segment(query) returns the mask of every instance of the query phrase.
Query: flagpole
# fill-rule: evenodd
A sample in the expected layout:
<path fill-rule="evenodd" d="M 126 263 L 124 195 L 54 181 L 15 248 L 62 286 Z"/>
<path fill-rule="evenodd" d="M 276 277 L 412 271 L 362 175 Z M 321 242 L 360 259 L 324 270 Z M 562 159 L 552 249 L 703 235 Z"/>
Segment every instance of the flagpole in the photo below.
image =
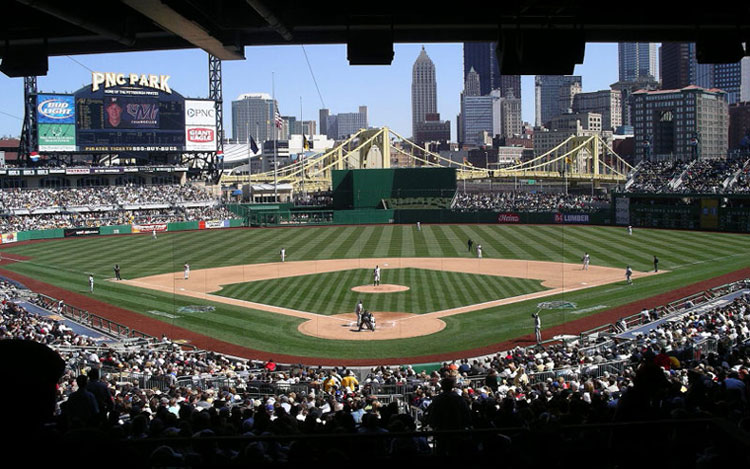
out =
<path fill-rule="evenodd" d="M 272 92 L 273 96 L 272 100 L 274 109 L 274 157 L 273 161 L 274 165 L 274 198 L 276 203 L 278 203 L 278 198 L 277 187 L 278 183 L 277 178 L 277 149 L 278 127 L 276 116 L 278 112 L 276 108 L 275 91 L 275 85 L 274 72 L 272 72 Z"/>
<path fill-rule="evenodd" d="M 301 158 L 300 159 L 301 163 L 302 193 L 305 194 L 305 170 L 304 166 L 305 152 L 305 140 L 306 142 L 305 134 L 303 117 L 302 110 L 302 98 L 300 95 L 300 124 L 301 132 L 303 137 L 302 144 Z"/>

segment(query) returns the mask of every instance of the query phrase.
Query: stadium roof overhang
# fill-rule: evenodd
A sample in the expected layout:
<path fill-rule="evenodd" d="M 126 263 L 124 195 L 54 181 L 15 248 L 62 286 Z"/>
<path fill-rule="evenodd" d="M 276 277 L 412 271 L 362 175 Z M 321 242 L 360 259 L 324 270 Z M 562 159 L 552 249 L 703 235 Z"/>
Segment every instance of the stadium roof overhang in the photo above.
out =
<path fill-rule="evenodd" d="M 503 44 L 502 72 L 543 73 L 550 71 L 550 61 L 567 67 L 581 56 L 583 42 L 651 42 L 674 41 L 699 43 L 699 54 L 706 62 L 731 59 L 742 53 L 741 44 L 750 38 L 750 3 L 730 1 L 717 6 L 693 7 L 683 1 L 653 2 L 646 7 L 634 4 L 613 10 L 591 0 L 576 0 L 569 2 L 540 2 L 536 0 L 519 0 L 515 2 L 473 2 L 441 7 L 433 1 L 404 1 L 358 2 L 336 0 L 321 2 L 301 2 L 293 0 L 129 0 L 60 2 L 53 0 L 3 0 L 2 5 L 4 22 L 0 48 L 4 73 L 16 76 L 45 74 L 48 56 L 135 51 L 200 48 L 224 60 L 244 59 L 244 47 L 255 45 L 320 44 L 348 44 L 347 54 L 351 64 L 391 63 L 394 43 L 496 41 Z"/>

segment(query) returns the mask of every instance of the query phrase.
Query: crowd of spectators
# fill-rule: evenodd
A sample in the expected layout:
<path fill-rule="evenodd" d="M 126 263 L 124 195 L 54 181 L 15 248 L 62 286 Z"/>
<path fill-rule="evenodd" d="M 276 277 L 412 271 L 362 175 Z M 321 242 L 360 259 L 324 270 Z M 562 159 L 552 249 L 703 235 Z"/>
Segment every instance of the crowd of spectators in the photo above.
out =
<path fill-rule="evenodd" d="M 668 185 L 675 177 L 683 172 L 688 163 L 681 161 L 650 161 L 644 160 L 638 165 L 633 182 L 628 188 L 628 192 L 656 193 L 671 192 Z"/>
<path fill-rule="evenodd" d="M 329 207 L 333 205 L 333 195 L 332 191 L 317 191 L 313 192 L 298 192 L 294 194 L 293 204 L 297 206 L 320 206 Z"/>
<path fill-rule="evenodd" d="M 676 191 L 686 193 L 721 193 L 725 192 L 724 183 L 736 174 L 738 170 L 742 167 L 746 160 L 734 159 L 736 160 L 725 160 L 697 160 L 691 164 L 683 176 L 681 184 L 677 187 Z"/>
<path fill-rule="evenodd" d="M 597 196 L 575 194 L 516 192 L 482 192 L 478 193 L 466 192 L 459 192 L 456 196 L 453 209 L 463 211 L 485 210 L 500 211 L 548 212 L 560 211 L 573 212 L 593 212 L 609 206 L 609 197 L 605 195 Z"/>
<path fill-rule="evenodd" d="M 577 342 L 508 350 L 487 357 L 449 361 L 431 373 L 408 367 L 375 367 L 359 378 L 347 367 L 322 368 L 299 365 L 281 367 L 272 361 L 249 362 L 206 351 L 187 351 L 165 339 L 143 347 L 105 345 L 75 333 L 57 321 L 29 314 L 8 300 L 16 294 L 11 286 L 1 285 L 4 297 L 0 337 L 38 341 L 56 348 L 68 366 L 57 386 L 56 424 L 65 431 L 93 426 L 121 441 L 221 436 L 302 435 L 405 432 L 424 426 L 431 429 L 508 428 L 686 418 L 706 415 L 725 418 L 747 430 L 750 375 L 750 296 L 744 295 L 726 305 L 673 316 L 627 342 L 602 338 L 592 347 Z M 151 458 L 168 456 L 180 464 L 242 464 L 253 461 L 282 463 L 299 460 L 303 453 L 313 460 L 324 460 L 331 447 L 310 448 L 313 443 L 304 440 L 296 445 L 289 442 L 244 442 L 239 448 L 211 446 L 208 453 L 182 441 L 154 451 Z M 334 448 L 348 454 L 397 457 L 431 453 L 427 438 L 417 437 L 376 440 L 350 448 Z M 223 378 L 222 384 L 200 388 L 191 384 L 204 377 Z M 157 389 L 143 385 L 148 378 L 162 378 L 167 385 Z M 462 450 L 480 451 L 476 441 L 463 441 Z M 642 323 L 659 320 L 653 312 L 642 311 Z M 401 401 L 387 394 L 398 390 Z M 708 341 L 715 345 L 708 348 L 697 348 Z M 443 451 L 451 452 L 451 444 L 441 446 Z M 453 406 L 447 415 L 441 407 Z M 86 388 L 94 397 L 85 397 Z"/>
<path fill-rule="evenodd" d="M 0 231 L 4 233 L 31 230 L 90 227 L 126 224 L 143 224 L 225 219 L 232 218 L 231 213 L 211 196 L 199 187 L 190 185 L 168 185 L 136 186 L 131 185 L 108 187 L 59 189 L 14 189 L 0 190 Z M 143 207 L 135 210 L 134 206 Z M 45 213 L 32 213 L 41 211 Z"/>
<path fill-rule="evenodd" d="M 162 204 L 175 205 L 187 202 L 212 202 L 217 199 L 195 185 L 141 185 L 107 186 L 75 188 L 5 189 L 0 190 L 0 213 L 9 213 L 14 210 L 32 210 L 42 208 L 54 208 L 85 207 L 135 205 L 155 205 Z"/>
<path fill-rule="evenodd" d="M 748 158 L 736 158 L 734 159 L 702 159 L 685 162 L 681 161 L 642 161 L 637 167 L 633 177 L 633 181 L 628 187 L 628 192 L 653 193 L 720 193 L 724 194 L 750 192 L 750 178 L 748 174 Z"/>

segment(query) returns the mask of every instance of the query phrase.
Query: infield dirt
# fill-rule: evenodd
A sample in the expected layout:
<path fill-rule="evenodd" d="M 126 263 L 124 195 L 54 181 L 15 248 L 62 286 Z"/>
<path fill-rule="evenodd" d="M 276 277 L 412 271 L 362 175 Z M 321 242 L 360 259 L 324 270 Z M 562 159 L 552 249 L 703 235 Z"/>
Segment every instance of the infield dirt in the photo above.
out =
<path fill-rule="evenodd" d="M 581 265 L 538 261 L 495 259 L 429 258 L 373 258 L 369 259 L 346 259 L 255 264 L 192 270 L 189 279 L 185 280 L 182 271 L 121 281 L 133 286 L 292 316 L 307 319 L 299 327 L 300 332 L 315 337 L 338 340 L 382 340 L 415 337 L 434 333 L 444 329 L 445 323 L 439 318 L 511 303 L 618 282 L 625 282 L 625 270 L 590 265 L 588 270 L 582 270 Z M 416 268 L 540 280 L 548 290 L 418 315 L 407 312 L 385 312 L 373 311 L 377 326 L 375 331 L 357 331 L 355 313 L 327 316 L 275 306 L 241 300 L 212 294 L 226 285 L 262 280 L 363 268 L 372 269 L 376 264 L 381 266 L 383 279 L 387 279 L 387 269 L 404 268 Z M 633 279 L 656 274 L 652 272 L 633 272 Z"/>

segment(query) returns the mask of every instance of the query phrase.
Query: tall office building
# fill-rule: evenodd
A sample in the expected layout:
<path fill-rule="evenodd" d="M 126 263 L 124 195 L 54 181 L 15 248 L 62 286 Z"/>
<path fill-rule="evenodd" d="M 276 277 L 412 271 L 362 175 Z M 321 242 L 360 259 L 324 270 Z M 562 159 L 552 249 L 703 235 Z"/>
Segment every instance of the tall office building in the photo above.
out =
<path fill-rule="evenodd" d="M 582 88 L 582 76 L 546 75 L 537 75 L 535 78 L 535 101 L 536 111 L 535 122 L 536 126 L 542 126 L 558 115 L 568 112 L 572 107 L 573 99 L 576 94 L 581 92 Z"/>
<path fill-rule="evenodd" d="M 696 74 L 695 45 L 692 43 L 682 43 L 666 42 L 662 44 L 660 54 L 660 66 L 662 82 L 662 89 L 669 90 L 680 89 L 696 83 Z"/>
<path fill-rule="evenodd" d="M 492 137 L 501 132 L 501 100 L 499 90 L 494 90 L 489 95 L 479 96 L 471 96 L 463 95 L 461 105 L 461 124 L 462 135 L 459 136 L 460 143 L 464 145 L 477 146 L 485 144 L 482 135 L 485 133 Z"/>
<path fill-rule="evenodd" d="M 687 160 L 697 158 L 726 158 L 728 143 L 728 106 L 725 92 L 715 89 L 707 90 L 693 85 L 674 90 L 637 91 L 632 94 L 633 120 L 636 160 L 647 158 L 657 160 Z"/>
<path fill-rule="evenodd" d="M 657 44 L 653 43 L 618 43 L 618 50 L 619 74 L 619 81 L 633 81 L 639 78 L 646 78 L 657 79 L 658 75 L 657 70 Z"/>
<path fill-rule="evenodd" d="M 263 141 L 279 138 L 279 132 L 274 137 L 274 119 L 275 111 L 278 112 L 278 104 L 268 93 L 249 93 L 240 95 L 236 101 L 232 101 L 232 136 L 237 143 L 248 143 L 248 135 L 251 135 L 260 147 Z"/>
<path fill-rule="evenodd" d="M 600 114 L 602 118 L 602 130 L 614 131 L 622 125 L 622 116 L 621 93 L 615 90 L 602 90 L 594 92 L 579 93 L 574 96 L 572 110 L 577 113 L 583 113 L 587 112 Z"/>
<path fill-rule="evenodd" d="M 463 44 L 464 62 L 464 77 L 465 81 L 472 67 L 479 76 L 480 82 L 480 95 L 487 95 L 493 90 L 500 90 L 503 97 L 507 95 L 509 89 L 511 89 L 515 97 L 520 99 L 521 95 L 521 80 L 520 75 L 501 75 L 499 69 L 496 53 L 496 42 L 467 42 Z"/>
<path fill-rule="evenodd" d="M 346 138 L 362 129 L 368 128 L 367 106 L 359 106 L 357 113 L 350 113 L 330 114 L 329 109 L 323 109 L 319 110 L 319 114 L 321 134 L 326 136 L 331 139 L 336 140 Z"/>
<path fill-rule="evenodd" d="M 745 57 L 738 62 L 730 64 L 717 64 L 713 65 L 713 86 L 727 92 L 727 102 L 731 104 L 750 101 L 750 57 Z"/>
<path fill-rule="evenodd" d="M 472 67 L 469 72 L 465 77 L 464 90 L 464 96 L 480 96 L 482 95 L 481 91 L 480 78 L 478 73 Z"/>
<path fill-rule="evenodd" d="M 421 52 L 413 65 L 412 76 L 412 92 L 411 96 L 412 112 L 412 137 L 417 139 L 418 128 L 419 124 L 425 121 L 427 114 L 432 114 L 437 113 L 437 90 L 435 70 L 434 64 L 427 54 L 423 45 Z"/>
<path fill-rule="evenodd" d="M 514 96 L 512 91 L 500 99 L 500 130 L 499 135 L 508 139 L 522 134 L 522 112 L 521 99 Z"/>

